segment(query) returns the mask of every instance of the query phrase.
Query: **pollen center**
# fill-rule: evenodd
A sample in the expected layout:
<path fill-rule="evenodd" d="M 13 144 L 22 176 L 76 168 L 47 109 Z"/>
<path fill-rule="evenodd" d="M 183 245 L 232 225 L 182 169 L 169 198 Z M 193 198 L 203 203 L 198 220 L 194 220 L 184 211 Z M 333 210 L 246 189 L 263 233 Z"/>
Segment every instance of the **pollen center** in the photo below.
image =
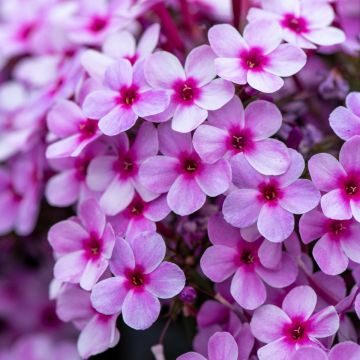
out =
<path fill-rule="evenodd" d="M 198 165 L 196 161 L 188 159 L 189 160 L 185 160 L 184 165 L 184 170 L 189 173 L 193 173 L 198 169 Z"/>
<path fill-rule="evenodd" d="M 189 85 L 185 84 L 184 85 L 181 91 L 181 97 L 184 101 L 188 101 L 192 100 L 194 96 L 194 92 L 192 88 Z"/>
<path fill-rule="evenodd" d="M 250 250 L 245 250 L 241 255 L 241 259 L 242 263 L 249 265 L 254 263 L 255 259 L 255 257 Z"/>
<path fill-rule="evenodd" d="M 296 325 L 291 331 L 291 337 L 295 340 L 300 340 L 304 335 L 304 330 L 302 326 L 300 325 Z"/>
<path fill-rule="evenodd" d="M 245 138 L 242 136 L 235 136 L 235 134 L 232 138 L 232 145 L 235 149 L 239 150 L 243 150 L 245 145 Z"/>
<path fill-rule="evenodd" d="M 347 194 L 351 196 L 356 194 L 357 193 L 359 189 L 358 184 L 354 183 L 355 182 L 350 182 L 345 185 L 345 190 Z"/>
<path fill-rule="evenodd" d="M 135 286 L 142 286 L 144 283 L 144 279 L 142 274 L 137 272 L 136 272 L 131 275 L 131 283 Z"/>

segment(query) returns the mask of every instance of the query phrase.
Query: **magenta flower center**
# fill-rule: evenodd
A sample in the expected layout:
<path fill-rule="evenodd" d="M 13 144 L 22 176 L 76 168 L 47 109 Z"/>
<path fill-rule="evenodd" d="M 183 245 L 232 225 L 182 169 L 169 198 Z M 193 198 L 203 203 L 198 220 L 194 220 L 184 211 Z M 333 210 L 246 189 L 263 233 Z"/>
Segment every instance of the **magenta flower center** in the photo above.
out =
<path fill-rule="evenodd" d="M 98 128 L 98 121 L 90 119 L 88 119 L 79 124 L 79 129 L 84 138 L 89 138 L 93 136 L 94 136 Z"/>
<path fill-rule="evenodd" d="M 88 254 L 91 257 L 96 257 L 100 255 L 102 247 L 97 235 L 93 234 L 92 234 L 85 244 Z"/>
<path fill-rule="evenodd" d="M 296 342 L 301 342 L 307 338 L 307 323 L 302 321 L 301 319 L 293 319 L 293 322 L 290 324 L 285 326 L 284 331 L 285 336 L 291 341 Z"/>
<path fill-rule="evenodd" d="M 244 250 L 241 254 L 240 259 L 243 264 L 250 265 L 254 263 L 256 259 L 256 257 L 252 252 L 251 250 Z"/>
<path fill-rule="evenodd" d="M 241 62 L 244 68 L 245 68 L 249 70 L 262 70 L 263 66 L 267 64 L 267 58 L 264 54 L 262 50 L 258 48 L 252 48 L 248 50 L 243 50 L 240 54 Z"/>
<path fill-rule="evenodd" d="M 121 156 L 119 157 L 117 161 L 114 165 L 114 171 L 115 171 L 120 174 L 124 177 L 126 178 L 135 174 L 136 173 L 138 168 L 136 163 L 128 153 L 127 155 Z"/>
<path fill-rule="evenodd" d="M 136 54 L 132 55 L 125 56 L 125 60 L 126 58 L 133 66 L 135 63 L 138 59 L 138 55 Z"/>
<path fill-rule="evenodd" d="M 277 199 L 278 195 L 276 187 L 272 185 L 269 185 L 265 186 L 262 192 L 263 196 L 266 201 L 273 201 Z"/>
<path fill-rule="evenodd" d="M 102 30 L 106 27 L 107 23 L 107 19 L 103 17 L 95 16 L 97 17 L 92 18 L 91 22 L 89 26 L 89 29 L 93 32 L 98 32 Z"/>
<path fill-rule="evenodd" d="M 139 272 L 135 271 L 130 276 L 130 280 L 133 285 L 137 287 L 138 287 L 143 285 L 145 281 L 144 280 L 143 274 Z"/>
<path fill-rule="evenodd" d="M 359 188 L 358 184 L 354 181 L 351 181 L 345 184 L 345 190 L 348 195 L 352 196 L 358 193 Z"/>
<path fill-rule="evenodd" d="M 245 145 L 245 138 L 243 136 L 239 136 L 233 135 L 232 140 L 232 144 L 233 148 L 237 149 L 238 150 L 243 150 Z"/>
<path fill-rule="evenodd" d="M 144 209 L 144 204 L 140 202 L 136 202 L 131 205 L 131 214 L 136 215 L 134 216 L 141 215 Z"/>
<path fill-rule="evenodd" d="M 137 87 L 133 86 L 131 87 L 125 87 L 120 90 L 120 96 L 118 102 L 124 106 L 128 107 L 132 105 L 137 101 L 138 97 L 138 91 Z"/>
<path fill-rule="evenodd" d="M 33 23 L 30 23 L 23 25 L 18 32 L 17 36 L 19 37 L 17 38 L 24 40 L 28 39 L 31 34 L 35 29 L 35 24 Z"/>
<path fill-rule="evenodd" d="M 308 31 L 307 22 L 304 18 L 300 17 L 296 17 L 295 15 L 291 14 L 286 14 L 283 18 L 281 22 L 282 26 L 289 29 L 294 32 L 298 34 L 305 33 Z"/>
<path fill-rule="evenodd" d="M 191 78 L 190 78 L 185 81 L 180 80 L 175 83 L 173 87 L 173 88 L 175 92 L 175 98 L 179 102 L 185 104 L 192 104 L 194 100 L 198 97 L 199 93 L 199 88 L 198 88 L 195 80 Z"/>
<path fill-rule="evenodd" d="M 291 330 L 291 336 L 293 340 L 299 340 L 303 338 L 305 332 L 303 327 L 300 325 L 295 325 Z"/>
<path fill-rule="evenodd" d="M 187 159 L 184 161 L 183 168 L 187 173 L 194 173 L 198 168 L 198 164 L 196 160 L 191 159 Z"/>
<path fill-rule="evenodd" d="M 330 226 L 331 232 L 335 235 L 339 235 L 339 234 L 344 232 L 347 228 L 344 223 L 345 222 L 339 221 L 333 220 Z"/>
<path fill-rule="evenodd" d="M 194 93 L 192 88 L 186 84 L 185 83 L 181 91 L 181 96 L 183 100 L 188 101 L 192 100 L 194 96 Z"/>

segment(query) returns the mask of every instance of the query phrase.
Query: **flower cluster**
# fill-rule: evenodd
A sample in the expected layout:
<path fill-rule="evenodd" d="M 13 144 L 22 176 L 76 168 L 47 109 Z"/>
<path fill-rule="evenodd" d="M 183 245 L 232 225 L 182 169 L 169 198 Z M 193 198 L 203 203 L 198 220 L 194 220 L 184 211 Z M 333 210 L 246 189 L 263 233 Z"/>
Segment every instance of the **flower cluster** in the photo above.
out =
<path fill-rule="evenodd" d="M 157 360 L 164 359 L 164 336 L 172 321 L 196 319 L 196 335 L 193 341 L 194 352 L 168 355 L 179 360 L 315 360 L 359 359 L 360 275 L 360 92 L 359 67 L 355 57 L 360 49 L 360 42 L 349 23 L 360 20 L 355 3 L 344 0 L 264 0 L 260 1 L 166 0 L 6 0 L 0 6 L 0 146 L 0 234 L 22 236 L 46 232 L 55 260 L 50 296 L 56 303 L 56 313 L 61 320 L 74 324 L 78 331 L 77 354 L 71 346 L 52 358 L 88 358 L 117 345 L 120 339 L 119 323 L 136 330 L 149 329 L 161 316 L 167 319 L 163 334 L 152 350 Z M 52 349 L 52 339 L 39 337 L 24 341 L 3 359 L 20 359 L 30 347 Z"/>

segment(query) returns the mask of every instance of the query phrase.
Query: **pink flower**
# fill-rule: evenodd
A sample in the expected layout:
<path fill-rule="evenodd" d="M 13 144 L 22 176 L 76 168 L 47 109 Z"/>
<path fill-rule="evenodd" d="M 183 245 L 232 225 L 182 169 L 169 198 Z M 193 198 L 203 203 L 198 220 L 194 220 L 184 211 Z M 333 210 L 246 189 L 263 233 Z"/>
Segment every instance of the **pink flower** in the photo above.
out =
<path fill-rule="evenodd" d="M 177 358 L 177 360 L 231 360 L 238 360 L 238 348 L 237 344 L 235 340 L 231 334 L 227 332 L 217 332 L 209 339 L 208 346 L 208 357 L 206 358 L 200 354 L 195 352 L 189 352 L 182 355 Z"/>
<path fill-rule="evenodd" d="M 98 122 L 92 119 L 86 118 L 78 105 L 71 101 L 65 100 L 57 102 L 57 103 L 48 114 L 47 123 L 49 130 L 61 140 L 59 140 L 48 146 L 46 153 L 47 158 L 53 158 L 73 156 L 74 157 L 78 156 L 83 150 L 87 146 L 93 142 L 101 136 L 101 132 L 98 128 Z"/>
<path fill-rule="evenodd" d="M 289 256 L 285 254 L 281 255 L 281 249 L 279 261 L 270 268 L 264 266 L 263 259 L 273 246 L 270 242 L 259 240 L 251 243 L 243 240 L 238 229 L 232 227 L 225 222 L 221 215 L 217 215 L 209 219 L 208 228 L 208 232 L 210 240 L 214 245 L 208 248 L 204 253 L 201 259 L 201 268 L 205 275 L 215 282 L 222 282 L 232 276 L 230 292 L 233 297 L 240 306 L 246 309 L 252 310 L 257 308 L 265 302 L 267 293 L 264 282 L 272 287 L 281 288 L 288 286 L 294 282 L 297 276 L 297 268 Z"/>
<path fill-rule="evenodd" d="M 135 236 L 137 233 L 145 231 L 156 231 L 156 222 L 163 220 L 170 212 L 165 195 L 160 196 L 154 200 L 146 202 L 140 196 L 136 194 L 130 204 L 121 212 L 110 220 L 117 235 L 129 237 Z"/>
<path fill-rule="evenodd" d="M 329 122 L 330 120 L 330 125 L 335 133 L 343 140 L 348 140 L 352 137 L 360 134 L 360 92 L 351 92 L 346 98 L 346 107 L 341 106 L 336 108 L 330 115 Z"/>
<path fill-rule="evenodd" d="M 214 79 L 216 75 L 215 71 L 214 62 L 215 55 L 208 45 L 202 45 L 192 50 L 187 57 L 184 69 L 176 56 L 164 51 L 155 53 L 148 58 L 145 63 L 145 76 L 149 84 L 154 88 L 166 91 L 171 97 L 170 104 L 166 112 L 150 120 L 162 122 L 172 118 L 172 129 L 176 131 L 184 133 L 192 131 L 204 121 L 208 115 L 208 110 L 217 110 L 227 103 L 234 96 L 234 88 L 232 84 L 221 79 Z"/>
<path fill-rule="evenodd" d="M 94 288 L 91 295 L 92 306 L 102 314 L 111 315 L 121 311 L 125 324 L 137 330 L 149 328 L 158 318 L 160 311 L 160 302 L 158 298 L 167 299 L 174 297 L 182 290 L 185 284 L 185 276 L 181 269 L 175 264 L 164 261 L 166 246 L 161 236 L 153 232 L 144 232 L 126 241 L 121 238 L 117 238 L 109 269 L 116 276 L 99 282 Z"/>
<path fill-rule="evenodd" d="M 91 77 L 95 79 L 101 80 L 105 73 L 107 67 L 114 63 L 119 59 L 127 59 L 133 64 L 146 58 L 153 52 L 157 45 L 160 33 L 160 27 L 158 24 L 154 24 L 145 30 L 136 47 L 136 41 L 133 35 L 127 31 L 123 31 L 112 34 L 104 41 L 101 52 L 94 50 L 86 50 L 82 56 L 81 60 L 82 64 Z"/>
<path fill-rule="evenodd" d="M 115 236 L 111 225 L 106 222 L 106 217 L 95 200 L 91 199 L 86 201 L 79 206 L 78 218 L 72 218 L 58 223 L 51 227 L 48 237 L 50 243 L 58 257 L 54 270 L 55 278 L 64 281 L 74 283 L 79 283 L 82 288 L 89 291 L 95 284 L 107 268 L 113 249 L 115 241 Z"/>
<path fill-rule="evenodd" d="M 139 182 L 139 167 L 146 159 L 158 153 L 158 138 L 156 128 L 150 123 L 143 123 L 138 132 L 135 140 L 130 148 L 127 134 L 121 134 L 117 137 L 112 139 L 114 154 L 109 155 L 99 156 L 92 160 L 89 166 L 87 174 L 87 185 L 94 191 L 102 192 L 100 199 L 100 204 L 107 215 L 114 215 L 125 209 L 131 202 L 135 195 L 135 190 L 146 202 L 155 199 L 158 195 L 145 189 Z"/>
<path fill-rule="evenodd" d="M 291 159 L 291 164 L 289 168 L 283 175 L 275 176 L 264 176 L 252 169 L 244 158 L 237 157 L 232 160 L 233 174 L 233 182 L 239 189 L 235 190 L 228 195 L 223 204 L 223 212 L 226 221 L 232 225 L 241 228 L 248 227 L 256 223 L 260 234 L 270 241 L 275 242 L 281 242 L 290 236 L 294 228 L 294 218 L 293 214 L 302 214 L 311 210 L 317 206 L 320 198 L 320 194 L 311 181 L 304 179 L 298 179 L 304 171 L 304 161 L 301 154 L 289 148 L 289 152 Z"/>
<path fill-rule="evenodd" d="M 304 243 L 307 244 L 315 239 L 319 239 L 313 249 L 313 256 L 322 271 L 327 274 L 332 275 L 336 275 L 341 273 L 347 269 L 349 262 L 349 258 L 355 262 L 360 263 L 360 246 L 359 242 L 360 234 L 360 224 L 354 220 L 333 220 L 325 217 L 321 211 L 315 209 L 305 214 L 301 217 L 299 225 L 301 237 Z"/>
<path fill-rule="evenodd" d="M 90 299 L 90 293 L 73 284 L 65 284 L 57 298 L 56 309 L 57 314 L 60 319 L 65 322 L 73 321 L 81 331 L 77 343 L 78 351 L 82 358 L 88 358 L 89 356 L 98 354 L 103 352 L 109 348 L 113 347 L 118 343 L 120 336 L 119 332 L 116 326 L 116 323 L 119 313 L 109 316 L 99 313 L 92 307 Z"/>
<path fill-rule="evenodd" d="M 360 161 L 357 160 L 360 158 L 360 136 L 356 136 L 346 142 L 341 148 L 338 162 L 332 155 L 324 153 L 314 155 L 309 161 L 309 170 L 312 180 L 317 188 L 325 193 L 321 199 L 321 207 L 326 217 L 338 220 L 345 220 L 350 219 L 354 216 L 355 219 L 360 222 Z"/>
<path fill-rule="evenodd" d="M 312 316 L 317 302 L 317 296 L 314 290 L 308 286 L 298 286 L 290 291 L 283 300 L 282 309 L 272 304 L 265 305 L 255 311 L 250 324 L 253 334 L 258 340 L 267 344 L 258 350 L 258 354 L 259 360 L 266 360 L 270 359 L 285 360 L 291 358 L 291 356 L 298 348 L 309 345 L 313 345 L 318 347 L 322 347 L 321 343 L 316 339 L 321 338 L 325 338 L 335 334 L 339 327 L 339 317 L 334 307 L 330 305 Z"/>
<path fill-rule="evenodd" d="M 48 202 L 51 206 L 64 207 L 69 206 L 77 202 L 81 203 L 88 198 L 95 196 L 94 192 L 89 189 L 86 183 L 86 177 L 89 164 L 96 156 L 105 154 L 107 149 L 106 145 L 99 142 L 95 142 L 85 148 L 79 156 L 67 158 L 55 159 L 50 162 L 50 167 L 59 172 L 46 181 L 45 195 Z"/>
<path fill-rule="evenodd" d="M 100 130 L 105 134 L 111 136 L 121 133 L 131 128 L 135 123 L 138 117 L 143 117 L 157 114 L 165 110 L 169 103 L 169 98 L 165 91 L 161 90 L 155 90 L 148 87 L 143 75 L 143 62 L 137 62 L 133 68 L 129 60 L 121 59 L 109 66 L 105 72 L 104 77 L 104 85 L 105 89 L 96 91 L 88 95 L 85 100 L 83 106 L 84 114 L 91 119 L 100 119 L 99 124 Z"/>
<path fill-rule="evenodd" d="M 193 141 L 194 147 L 202 159 L 208 163 L 213 163 L 219 160 L 225 156 L 230 158 L 237 155 L 245 158 L 255 170 L 266 175 L 279 175 L 285 172 L 288 168 L 290 164 L 290 158 L 286 146 L 278 140 L 268 138 L 276 133 L 280 128 L 282 121 L 281 113 L 275 105 L 267 101 L 259 100 L 252 102 L 244 111 L 242 103 L 236 95 L 232 100 L 219 110 L 209 113 L 208 121 L 195 130 Z"/>
<path fill-rule="evenodd" d="M 275 92 L 283 86 L 284 82 L 281 77 L 285 77 L 293 75 L 302 69 L 306 62 L 306 55 L 301 49 L 289 44 L 281 44 L 282 31 L 280 27 L 276 22 L 268 20 L 261 20 L 249 24 L 245 27 L 243 38 L 235 28 L 227 24 L 216 25 L 211 28 L 208 35 L 211 47 L 218 57 L 215 60 L 216 72 L 222 78 L 243 85 L 248 83 L 253 88 L 262 92 L 269 93 Z"/>
<path fill-rule="evenodd" d="M 148 189 L 156 193 L 167 193 L 167 201 L 171 210 L 180 215 L 188 215 L 200 209 L 204 204 L 207 196 L 217 196 L 223 193 L 228 189 L 231 179 L 231 170 L 227 161 L 222 159 L 213 164 L 208 164 L 202 161 L 193 148 L 190 133 L 182 134 L 172 131 L 169 124 L 161 124 L 158 129 L 159 133 L 160 150 L 164 156 L 154 156 L 144 161 L 140 168 L 139 174 L 141 183 Z"/>
<path fill-rule="evenodd" d="M 257 21 L 263 19 L 272 19 L 277 21 L 283 30 L 283 39 L 288 42 L 301 48 L 316 49 L 316 45 L 332 45 L 339 44 L 345 41 L 345 35 L 343 31 L 335 27 L 329 26 L 335 19 L 335 14 L 333 8 L 325 1 L 306 1 L 295 0 L 290 2 L 285 0 L 261 0 L 262 9 L 252 8 L 249 12 L 247 18 L 250 22 Z"/>

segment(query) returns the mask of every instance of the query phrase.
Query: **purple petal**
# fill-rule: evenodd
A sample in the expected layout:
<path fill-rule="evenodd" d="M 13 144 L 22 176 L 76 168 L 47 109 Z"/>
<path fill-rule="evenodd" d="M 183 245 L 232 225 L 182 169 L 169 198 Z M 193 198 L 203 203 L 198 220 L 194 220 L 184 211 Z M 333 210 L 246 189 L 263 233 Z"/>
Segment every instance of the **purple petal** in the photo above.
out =
<path fill-rule="evenodd" d="M 208 163 L 213 163 L 219 160 L 224 156 L 227 151 L 227 141 L 228 133 L 225 131 L 214 126 L 204 125 L 200 125 L 196 130 L 193 137 L 193 144 L 196 151 L 203 160 Z"/>
<path fill-rule="evenodd" d="M 282 117 L 281 113 L 275 104 L 268 101 L 260 100 L 256 100 L 248 105 L 245 110 L 245 121 L 246 127 L 250 129 L 254 139 L 258 140 L 262 140 L 267 138 L 273 135 L 280 129 L 282 122 Z"/>
<path fill-rule="evenodd" d="M 322 212 L 317 209 L 315 209 L 307 213 L 302 216 L 299 223 L 299 228 L 302 241 L 306 244 L 316 239 L 318 239 L 325 234 L 326 230 L 325 226 L 328 224 L 328 219 L 324 216 Z"/>
<path fill-rule="evenodd" d="M 257 223 L 260 234 L 270 241 L 275 242 L 281 242 L 288 238 L 291 234 L 294 229 L 294 218 L 292 214 L 278 205 L 271 205 L 265 204 L 261 209 L 258 219 Z"/>
<path fill-rule="evenodd" d="M 166 89 L 172 89 L 173 84 L 180 79 L 185 81 L 185 73 L 180 62 L 177 57 L 170 53 L 165 51 L 161 51 L 153 54 L 146 60 L 144 70 L 146 79 L 149 83 L 149 84 L 155 88 Z"/>
<path fill-rule="evenodd" d="M 285 144 L 277 140 L 273 139 L 267 139 L 255 142 L 254 143 L 253 148 L 249 151 L 244 152 L 245 157 L 253 168 L 260 173 L 266 175 L 278 175 L 282 174 L 286 172 L 290 165 L 290 157 L 289 152 Z"/>
<path fill-rule="evenodd" d="M 178 160 L 171 157 L 165 156 L 153 156 L 144 161 L 141 165 L 139 172 L 139 177 L 142 184 L 148 189 L 156 193 L 164 193 L 168 192 L 172 185 L 175 181 L 178 176 L 176 169 L 178 165 Z"/>
<path fill-rule="evenodd" d="M 126 297 L 123 304 L 122 311 L 123 319 L 126 324 L 132 328 L 136 330 L 143 330 L 149 328 L 157 319 L 160 313 L 160 302 L 156 297 L 145 290 L 146 291 L 130 291 Z"/>
<path fill-rule="evenodd" d="M 346 98 L 346 105 L 348 109 L 356 115 L 360 117 L 360 92 L 352 92 L 348 94 Z"/>
<path fill-rule="evenodd" d="M 247 45 L 244 40 L 240 34 L 233 26 L 226 24 L 222 24 L 220 25 L 216 25 L 211 28 L 208 33 L 208 36 L 211 47 L 216 54 L 220 57 L 224 57 L 237 58 L 241 50 L 247 48 Z"/>
<path fill-rule="evenodd" d="M 231 179 L 231 169 L 229 163 L 225 160 L 222 159 L 214 164 L 206 164 L 201 172 L 195 177 L 197 183 L 203 192 L 209 196 L 214 197 L 219 195 L 227 191 L 230 185 Z"/>
<path fill-rule="evenodd" d="M 134 55 L 136 47 L 135 39 L 133 35 L 127 31 L 121 31 L 116 33 L 112 34 L 104 41 L 103 48 L 103 52 L 111 57 L 115 59 L 119 59 Z"/>
<path fill-rule="evenodd" d="M 229 247 L 236 248 L 239 242 L 242 241 L 240 234 L 239 229 L 233 227 L 227 223 L 224 219 L 223 215 L 220 213 L 216 213 L 209 218 L 208 223 L 208 235 L 210 240 L 212 244 L 217 245 L 224 245 Z"/>
<path fill-rule="evenodd" d="M 360 172 L 360 136 L 356 136 L 351 139 L 345 142 L 340 151 L 339 158 L 340 163 L 344 168 L 346 172 L 353 172 L 357 173 Z"/>
<path fill-rule="evenodd" d="M 101 257 L 97 259 L 92 259 L 88 261 L 80 279 L 80 286 L 85 290 L 90 291 L 96 283 L 100 278 L 103 273 L 104 273 L 108 266 L 108 261 Z"/>
<path fill-rule="evenodd" d="M 285 312 L 291 319 L 295 318 L 299 318 L 303 320 L 309 319 L 313 312 L 315 308 L 317 301 L 317 296 L 315 292 L 311 287 L 305 285 L 303 286 L 299 286 L 290 290 L 290 291 L 283 300 L 282 307 Z"/>
<path fill-rule="evenodd" d="M 335 189 L 322 196 L 321 201 L 321 207 L 325 216 L 332 219 L 343 220 L 350 219 L 352 216 L 352 214 L 349 202 L 344 199 L 343 194 L 341 189 Z"/>
<path fill-rule="evenodd" d="M 295 74 L 301 70 L 305 66 L 307 58 L 305 52 L 297 47 L 290 44 L 282 44 L 276 49 L 268 55 L 269 61 L 264 67 L 265 70 L 270 73 L 278 76 L 285 77 L 291 76 Z"/>
<path fill-rule="evenodd" d="M 199 87 L 201 87 L 206 84 L 210 82 L 216 75 L 214 61 L 215 57 L 216 57 L 210 46 L 206 45 L 202 45 L 195 48 L 191 51 L 187 57 L 185 64 L 185 69 L 186 77 L 196 79 Z"/>
<path fill-rule="evenodd" d="M 201 259 L 201 268 L 205 275 L 213 281 L 216 282 L 221 282 L 233 275 L 237 268 L 236 261 L 236 257 L 239 256 L 237 250 L 223 245 L 216 245 L 208 248 L 204 253 Z"/>
<path fill-rule="evenodd" d="M 72 282 L 76 283 L 80 281 L 81 276 L 86 266 L 87 261 L 84 255 L 84 250 L 80 250 L 68 254 L 63 256 L 59 258 L 54 267 L 54 274 L 55 278 L 61 280 L 61 281 Z"/>
<path fill-rule="evenodd" d="M 147 208 L 145 209 L 143 213 L 145 217 L 155 222 L 163 220 L 170 212 L 171 211 L 169 207 L 168 208 L 167 200 L 165 195 L 163 195 L 152 201 L 147 204 Z"/>
<path fill-rule="evenodd" d="M 251 87 L 261 92 L 268 93 L 272 93 L 277 91 L 284 85 L 284 81 L 280 77 L 264 71 L 248 71 L 247 76 L 247 81 Z"/>
<path fill-rule="evenodd" d="M 206 120 L 208 114 L 207 110 L 202 109 L 202 108 L 195 104 L 190 105 L 179 105 L 176 110 L 174 116 L 172 120 L 172 130 L 182 133 L 187 133 L 197 128 L 200 124 Z"/>
<path fill-rule="evenodd" d="M 333 111 L 330 115 L 329 119 L 330 125 L 333 130 L 340 138 L 344 140 L 348 140 L 352 137 L 360 134 L 360 116 L 356 115 L 345 107 L 340 106 Z"/>
<path fill-rule="evenodd" d="M 259 360 L 265 360 L 272 359 L 281 360 L 285 360 L 289 359 L 294 350 L 294 347 L 288 343 L 284 337 L 283 337 L 271 342 L 264 346 L 259 349 L 257 353 Z"/>
<path fill-rule="evenodd" d="M 266 177 L 262 175 L 253 168 L 243 154 L 241 153 L 231 158 L 230 162 L 232 170 L 232 180 L 235 186 L 241 189 L 244 188 L 253 189 L 257 189 L 259 184 L 266 181 Z"/>
<path fill-rule="evenodd" d="M 105 135 L 112 136 L 116 135 L 129 129 L 134 125 L 138 117 L 138 115 L 130 108 L 126 108 L 121 106 L 117 106 L 107 114 L 100 119 L 99 124 L 100 129 Z"/>
<path fill-rule="evenodd" d="M 138 43 L 138 46 L 137 51 L 141 57 L 146 57 L 152 53 L 158 44 L 160 32 L 160 25 L 156 23 L 147 28 L 142 35 Z"/>
<path fill-rule="evenodd" d="M 83 240 L 88 238 L 88 234 L 77 222 L 70 220 L 65 220 L 57 223 L 51 227 L 48 235 L 48 239 L 51 245 L 56 253 L 68 253 L 76 251 L 81 249 Z"/>
<path fill-rule="evenodd" d="M 283 336 L 283 330 L 284 326 L 291 323 L 291 320 L 283 310 L 276 306 L 271 304 L 267 304 L 262 306 L 254 312 L 250 324 L 252 332 L 256 338 L 262 342 L 267 343 L 277 340 Z"/>
<path fill-rule="evenodd" d="M 360 235 L 360 228 L 357 222 L 351 229 L 351 234 L 349 237 L 345 238 L 341 238 L 341 245 L 343 250 L 349 259 L 357 263 L 360 263 L 360 241 L 359 243 Z"/>
<path fill-rule="evenodd" d="M 115 62 L 115 60 L 104 54 L 98 51 L 93 50 L 89 49 L 84 52 L 81 57 L 81 63 L 86 71 L 90 76 L 91 78 L 95 79 L 100 82 L 103 80 L 105 72 L 108 67 Z"/>
<path fill-rule="evenodd" d="M 340 243 L 337 239 L 333 239 L 327 234 L 323 235 L 315 245 L 313 249 L 313 256 L 316 262 L 324 273 L 330 275 L 338 275 L 346 270 L 349 262 L 348 257 L 344 253 L 341 247 Z"/>
<path fill-rule="evenodd" d="M 152 232 L 145 232 L 139 234 L 135 237 L 130 239 L 130 245 L 133 250 L 136 265 L 141 267 L 145 274 L 149 274 L 155 270 L 159 265 L 165 256 L 166 248 L 165 243 L 162 237 L 158 233 Z"/>
<path fill-rule="evenodd" d="M 113 91 L 103 90 L 99 90 L 91 93 L 85 98 L 83 105 L 83 111 L 85 116 L 92 119 L 99 119 L 109 113 L 117 104 L 116 100 L 118 93 Z"/>
<path fill-rule="evenodd" d="M 134 104 L 132 108 L 135 113 L 140 117 L 144 117 L 153 115 L 158 114 L 164 111 L 168 107 L 170 102 L 170 98 L 168 94 L 164 91 L 160 90 L 149 90 L 141 93 L 139 98 Z"/>
<path fill-rule="evenodd" d="M 258 254 L 261 264 L 267 268 L 271 268 L 272 269 L 278 266 L 280 263 L 282 256 L 282 245 L 279 243 L 275 243 L 265 240 L 264 240 L 261 245 L 258 251 Z"/>
<path fill-rule="evenodd" d="M 234 87 L 232 83 L 228 81 L 221 79 L 216 79 L 201 88 L 200 96 L 194 100 L 195 104 L 196 104 L 202 108 L 208 110 L 215 110 L 219 109 L 227 103 L 233 98 L 234 94 Z"/>
<path fill-rule="evenodd" d="M 79 209 L 79 217 L 82 223 L 89 233 L 93 233 L 100 237 L 101 237 L 104 231 L 106 222 L 106 218 L 104 213 L 101 209 L 96 200 L 90 199 L 80 204 Z"/>
<path fill-rule="evenodd" d="M 68 157 L 70 156 L 74 156 L 74 154 L 79 148 L 81 143 L 80 136 L 79 134 L 76 134 L 61 140 L 49 145 L 46 151 L 46 156 L 48 159 Z"/>
<path fill-rule="evenodd" d="M 208 360 L 205 357 L 198 353 L 194 352 L 189 352 L 177 357 L 177 359 L 175 360 Z"/>
<path fill-rule="evenodd" d="M 303 35 L 307 40 L 309 40 L 314 43 L 319 45 L 326 46 L 334 45 L 343 43 L 346 39 L 345 37 L 345 33 L 341 30 L 337 28 L 333 27 L 325 27 L 327 28 L 317 29 L 313 29 Z"/>
<path fill-rule="evenodd" d="M 160 146 L 160 150 L 162 154 L 172 157 L 177 158 L 184 153 L 191 153 L 193 149 L 192 144 L 191 134 L 182 134 L 171 129 L 170 123 L 164 123 L 166 124 L 161 124 L 158 128 Z"/>
<path fill-rule="evenodd" d="M 345 342 L 339 343 L 334 346 L 330 351 L 328 360 L 355 360 L 360 357 L 360 346 L 354 342 L 346 341 Z M 318 359 L 321 360 L 323 359 Z"/>
<path fill-rule="evenodd" d="M 305 163 L 302 155 L 298 152 L 292 149 L 288 149 L 291 160 L 290 166 L 286 172 L 276 178 L 279 183 L 280 183 L 280 187 L 285 187 L 291 184 L 295 181 L 301 176 L 303 172 L 305 167 Z"/>
<path fill-rule="evenodd" d="M 222 211 L 224 215 L 225 220 L 230 224 L 237 227 L 247 227 L 255 223 L 257 220 L 262 207 L 262 204 L 258 200 L 258 196 L 259 192 L 257 190 L 247 189 L 242 189 L 234 191 L 227 196 L 224 202 Z"/>
<path fill-rule="evenodd" d="M 247 269 L 244 267 L 240 267 L 236 272 L 232 280 L 230 290 L 231 294 L 239 305 L 248 310 L 253 310 L 263 304 L 266 298 L 266 289 L 262 281 L 257 274 L 252 271 Z"/>
<path fill-rule="evenodd" d="M 318 338 L 324 338 L 333 335 L 338 331 L 339 327 L 339 317 L 336 310 L 334 306 L 329 306 L 324 309 L 318 312 L 311 317 L 309 321 L 311 325 L 311 330 L 310 328 L 309 335 Z"/>
<path fill-rule="evenodd" d="M 121 238 L 117 236 L 115 244 L 110 262 L 110 269 L 113 274 L 121 277 L 125 277 L 125 272 L 129 269 L 135 269 L 135 259 L 133 251 L 128 242 Z"/>
<path fill-rule="evenodd" d="M 325 351 L 318 347 L 312 346 L 302 346 L 297 350 L 291 358 L 291 360 L 303 360 L 307 359 L 316 360 L 327 360 L 329 359 Z"/>
<path fill-rule="evenodd" d="M 125 86 L 127 87 L 131 86 L 133 78 L 133 70 L 131 64 L 128 60 L 123 59 L 119 59 L 116 63 L 113 64 L 108 67 L 105 73 L 104 80 L 104 84 L 112 90 L 115 91 L 120 91 L 118 90 Z"/>
<path fill-rule="evenodd" d="M 336 188 L 338 184 L 338 180 L 340 177 L 347 176 L 341 164 L 337 161 L 335 157 L 329 154 L 322 153 L 314 155 L 310 160 L 308 164 L 309 170 L 312 180 L 317 188 L 322 191 L 330 191 Z"/>
<path fill-rule="evenodd" d="M 210 360 L 238 360 L 238 346 L 235 340 L 231 334 L 227 332 L 217 332 L 209 339 L 208 348 L 208 356 Z"/>
<path fill-rule="evenodd" d="M 167 199 L 169 207 L 177 214 L 183 216 L 188 215 L 200 209 L 204 205 L 206 198 L 206 196 L 193 178 L 189 178 L 185 175 L 179 175 L 175 181 L 168 192 Z M 184 194 L 180 198 L 179 194 Z"/>
<path fill-rule="evenodd" d="M 148 157 L 157 155 L 159 148 L 159 144 L 157 131 L 155 127 L 150 123 L 144 122 L 141 126 L 137 132 L 136 138 L 132 146 L 131 151 L 135 153 L 137 160 L 149 158 Z"/>
<path fill-rule="evenodd" d="M 241 67 L 239 58 L 216 58 L 215 63 L 216 71 L 219 77 L 231 82 L 242 85 L 247 83 L 247 77 L 248 71 L 242 67 Z"/>
<path fill-rule="evenodd" d="M 153 294 L 155 296 L 162 299 L 168 299 L 173 297 L 180 293 L 180 291 L 184 288 L 185 284 L 185 277 L 183 271 L 176 265 L 172 263 L 168 262 L 162 262 L 156 270 L 149 274 L 147 278 L 146 290 Z"/>
<path fill-rule="evenodd" d="M 97 191 L 104 191 L 110 184 L 116 175 L 114 167 L 116 161 L 116 157 L 112 156 L 98 156 L 90 162 L 89 166 L 87 170 L 87 177 L 86 182 L 90 189 Z"/>
<path fill-rule="evenodd" d="M 110 315 L 121 312 L 122 306 L 125 298 L 128 292 L 128 290 L 125 285 L 126 281 L 124 278 L 113 277 L 101 281 L 97 284 L 94 287 L 91 294 L 91 302 L 93 307 L 99 312 L 103 314 Z"/>

